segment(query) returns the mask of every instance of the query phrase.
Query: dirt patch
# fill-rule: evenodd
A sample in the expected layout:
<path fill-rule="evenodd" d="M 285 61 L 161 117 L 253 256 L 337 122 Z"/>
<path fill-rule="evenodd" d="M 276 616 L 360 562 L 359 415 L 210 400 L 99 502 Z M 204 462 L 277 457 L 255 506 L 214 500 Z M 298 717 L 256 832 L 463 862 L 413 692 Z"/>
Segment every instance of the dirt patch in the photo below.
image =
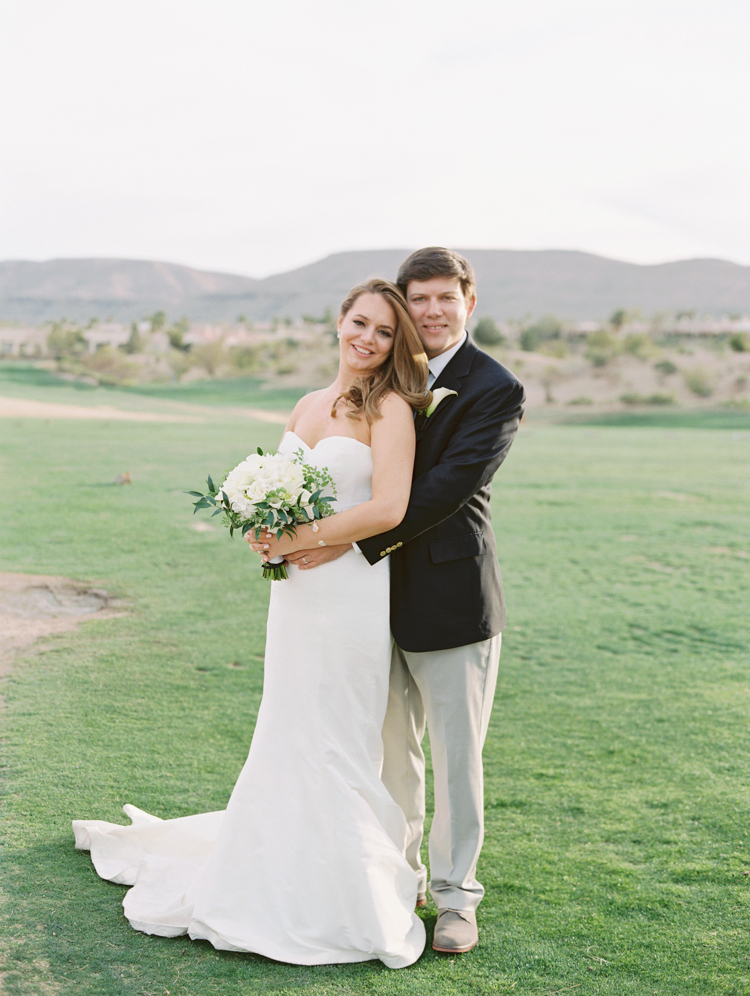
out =
<path fill-rule="evenodd" d="M 70 404 L 51 403 L 10 397 L 0 397 L 0 418 L 84 419 L 89 420 L 158 422 L 198 423 L 207 421 L 202 415 L 228 414 L 276 424 L 285 425 L 289 418 L 288 414 L 253 408 L 241 407 L 220 408 L 185 404 L 178 406 L 195 412 L 191 415 L 186 415 L 163 413 L 131 412 L 103 405 L 88 407 Z"/>
<path fill-rule="evenodd" d="M 124 614 L 124 602 L 111 597 L 106 591 L 69 578 L 10 573 L 0 573 L 0 675 L 7 673 L 14 657 L 26 650 L 41 638 L 73 629 L 81 622 L 93 618 L 113 618 Z"/>
<path fill-rule="evenodd" d="M 97 406 L 87 407 L 76 405 L 42 402 L 18 398 L 0 397 L 0 417 L 15 418 L 37 418 L 58 419 L 63 418 L 105 420 L 115 420 L 157 422 L 202 422 L 205 420 L 199 416 L 124 411 L 108 406 Z"/>

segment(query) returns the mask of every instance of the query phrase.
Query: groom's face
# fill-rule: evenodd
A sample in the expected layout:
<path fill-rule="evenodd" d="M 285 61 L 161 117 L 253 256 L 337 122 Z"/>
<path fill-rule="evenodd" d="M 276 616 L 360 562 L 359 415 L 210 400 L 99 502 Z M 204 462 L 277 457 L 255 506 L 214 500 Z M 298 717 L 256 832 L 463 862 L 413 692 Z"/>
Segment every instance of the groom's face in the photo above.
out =
<path fill-rule="evenodd" d="M 409 281 L 406 292 L 407 306 L 429 359 L 451 348 L 459 342 L 476 302 L 476 297 L 465 298 L 458 278 L 448 277 L 435 277 L 425 281 Z"/>

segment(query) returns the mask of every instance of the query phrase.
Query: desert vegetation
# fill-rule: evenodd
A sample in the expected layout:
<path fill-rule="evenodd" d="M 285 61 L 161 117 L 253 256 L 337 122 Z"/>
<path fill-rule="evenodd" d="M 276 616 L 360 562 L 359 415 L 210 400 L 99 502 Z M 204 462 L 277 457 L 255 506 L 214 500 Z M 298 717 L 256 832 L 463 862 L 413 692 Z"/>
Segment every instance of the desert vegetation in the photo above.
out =
<path fill-rule="evenodd" d="M 750 407 L 750 320 L 735 316 L 719 320 L 698 318 L 689 312 L 644 319 L 620 307 L 604 322 L 570 322 L 551 314 L 504 322 L 485 314 L 476 316 L 470 330 L 475 342 L 517 373 L 526 387 L 532 408 L 590 406 L 603 409 L 664 406 Z M 131 387 L 253 377 L 273 387 L 315 388 L 331 380 L 337 361 L 334 317 L 330 311 L 321 316 L 285 317 L 254 323 L 241 314 L 233 323 L 202 324 L 158 311 L 129 325 L 93 320 L 84 325 L 62 320 L 31 331 L 14 352 L 20 359 L 34 358 L 60 376 L 95 385 Z M 7 356 L 13 343 L 2 344 Z"/>

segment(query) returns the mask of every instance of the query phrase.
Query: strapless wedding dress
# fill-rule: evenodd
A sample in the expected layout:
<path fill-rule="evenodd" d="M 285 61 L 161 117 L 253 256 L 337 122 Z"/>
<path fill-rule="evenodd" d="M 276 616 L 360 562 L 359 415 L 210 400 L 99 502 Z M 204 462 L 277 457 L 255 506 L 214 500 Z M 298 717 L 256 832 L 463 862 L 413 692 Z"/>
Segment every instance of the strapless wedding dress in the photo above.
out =
<path fill-rule="evenodd" d="M 421 955 L 425 941 L 424 925 L 414 912 L 418 880 L 403 855 L 405 818 L 380 781 L 382 750 L 381 729 L 387 702 L 390 652 L 388 563 L 370 565 L 353 549 L 334 562 L 306 572 L 290 567 L 290 580 L 272 583 L 267 633 L 263 696 L 249 755 L 225 811 L 164 821 L 125 805 L 132 826 L 82 820 L 73 821 L 77 849 L 88 849 L 100 877 L 132 886 L 124 898 L 125 915 L 135 929 L 164 936 L 187 934 L 225 950 L 253 952 L 284 962 L 308 965 L 381 960 L 392 969 L 409 966 Z M 286 434 L 279 449 L 288 454 L 302 448 L 306 462 L 328 467 L 338 489 L 337 512 L 371 498 L 371 448 L 349 437 L 325 437 L 312 449 L 293 433 Z"/>

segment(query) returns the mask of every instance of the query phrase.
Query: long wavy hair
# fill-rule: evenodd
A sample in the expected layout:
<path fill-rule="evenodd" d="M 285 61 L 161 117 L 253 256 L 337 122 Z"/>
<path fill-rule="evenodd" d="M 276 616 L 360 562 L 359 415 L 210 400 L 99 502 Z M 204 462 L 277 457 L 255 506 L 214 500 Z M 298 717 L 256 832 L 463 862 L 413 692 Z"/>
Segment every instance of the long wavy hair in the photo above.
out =
<path fill-rule="evenodd" d="M 397 286 L 383 279 L 375 278 L 353 287 L 340 307 L 340 316 L 344 318 L 361 295 L 366 293 L 380 295 L 392 308 L 396 317 L 396 325 L 393 348 L 384 363 L 368 377 L 359 378 L 344 392 L 335 399 L 331 411 L 332 416 L 336 418 L 338 402 L 343 401 L 347 408 L 346 417 L 359 420 L 363 415 L 370 424 L 381 417 L 380 405 L 387 394 L 393 391 L 406 401 L 410 406 L 418 410 L 426 409 L 432 401 L 432 393 L 427 390 L 428 376 L 428 359 L 407 308 L 406 301 Z"/>

